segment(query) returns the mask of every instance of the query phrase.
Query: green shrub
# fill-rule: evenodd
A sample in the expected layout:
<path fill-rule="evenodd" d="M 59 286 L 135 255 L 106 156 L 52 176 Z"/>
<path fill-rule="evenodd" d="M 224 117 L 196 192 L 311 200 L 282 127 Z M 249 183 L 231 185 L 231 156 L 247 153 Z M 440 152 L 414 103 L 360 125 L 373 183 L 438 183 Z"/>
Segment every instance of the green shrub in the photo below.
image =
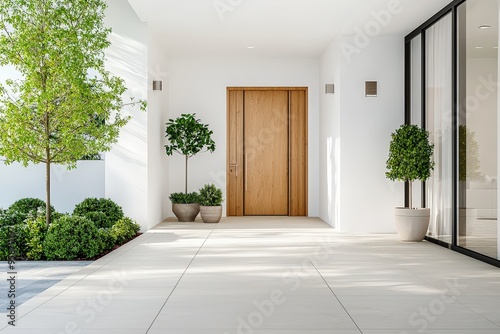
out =
<path fill-rule="evenodd" d="M 44 252 L 43 245 L 44 241 L 45 241 L 48 229 L 45 218 L 45 215 L 37 215 L 39 216 L 29 218 L 26 220 L 27 242 L 27 246 L 28 250 L 26 255 L 28 260 L 38 261 L 43 259 Z"/>
<path fill-rule="evenodd" d="M 111 221 L 113 220 L 108 219 L 108 217 L 104 212 L 98 211 L 95 211 L 91 212 L 87 212 L 82 214 L 81 216 L 83 216 L 87 218 L 93 222 L 96 226 L 98 228 L 109 228 L 115 223 Z"/>
<path fill-rule="evenodd" d="M 222 193 L 221 189 L 220 189 L 213 184 L 208 185 L 208 184 L 202 188 L 200 189 L 199 196 L 199 204 L 203 206 L 220 206 L 222 203 Z"/>
<path fill-rule="evenodd" d="M 84 156 L 79 159 L 81 160 L 102 160 L 102 157 L 100 153 L 92 153 L 94 154 L 89 154 Z"/>
<path fill-rule="evenodd" d="M 87 218 L 94 222 L 97 228 L 109 228 L 113 226 L 113 224 L 124 217 L 123 211 L 121 207 L 111 200 L 102 198 L 101 199 L 93 198 L 87 198 L 76 206 L 73 212 L 74 215 L 82 216 Z"/>
<path fill-rule="evenodd" d="M 60 213 L 56 211 L 52 211 L 51 214 L 51 220 L 52 222 L 59 219 L 64 216 L 69 215 L 67 214 Z M 44 213 L 43 211 L 42 214 Z M 39 214 L 40 216 L 40 213 Z"/>
<path fill-rule="evenodd" d="M 115 238 L 117 244 L 122 244 L 128 241 L 137 235 L 141 227 L 130 218 L 126 217 L 118 221 L 111 229 L 111 233 Z"/>
<path fill-rule="evenodd" d="M 11 226 L 5 226 L 0 228 L 0 260 L 5 261 L 12 259 L 25 259 L 28 250 L 27 243 L 27 232 L 26 225 L 22 224 L 19 224 Z"/>
<path fill-rule="evenodd" d="M 27 218 L 25 214 L 19 212 L 7 210 L 0 214 L 0 227 L 11 226 L 21 224 L 25 222 L 23 221 Z"/>
<path fill-rule="evenodd" d="M 40 215 L 44 213 L 46 209 L 46 203 L 42 200 L 35 198 L 25 198 L 19 200 L 15 202 L 6 210 L 5 214 L 0 217 L 0 226 L 9 226 L 24 223 L 26 219 L 31 216 L 35 216 Z M 53 206 L 51 206 L 51 216 L 53 220 L 56 212 Z"/>
<path fill-rule="evenodd" d="M 112 229 L 110 228 L 100 228 L 99 231 L 99 238 L 101 239 L 102 245 L 102 251 L 100 252 L 105 252 L 111 250 L 116 244 L 116 238 L 114 234 L 112 233 Z"/>
<path fill-rule="evenodd" d="M 48 260 L 63 260 L 86 259 L 90 259 L 102 252 L 103 246 L 98 229 L 92 221 L 84 217 L 78 216 L 63 216 L 51 224 L 47 232 L 47 235 L 43 244 L 44 254 Z"/>
<path fill-rule="evenodd" d="M 194 192 L 185 194 L 186 193 L 177 192 L 179 193 L 172 193 L 169 197 L 170 201 L 171 200 L 172 204 L 191 204 L 198 203 L 199 197 L 198 193 Z"/>
<path fill-rule="evenodd" d="M 22 213 L 26 215 L 31 214 L 36 214 L 39 209 L 45 211 L 46 207 L 45 201 L 35 198 L 25 198 L 17 201 L 12 204 L 8 209 L 10 211 Z M 54 206 L 51 206 L 51 211 L 55 211 Z"/>

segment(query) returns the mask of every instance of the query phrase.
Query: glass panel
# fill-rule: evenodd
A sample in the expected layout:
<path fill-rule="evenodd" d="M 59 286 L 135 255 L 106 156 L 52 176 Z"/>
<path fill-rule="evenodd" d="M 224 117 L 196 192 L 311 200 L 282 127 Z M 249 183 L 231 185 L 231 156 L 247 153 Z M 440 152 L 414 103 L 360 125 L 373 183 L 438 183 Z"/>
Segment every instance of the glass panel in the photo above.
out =
<path fill-rule="evenodd" d="M 488 256 L 498 259 L 497 197 L 498 155 L 497 135 L 498 131 L 498 93 L 497 89 L 498 73 L 498 0 L 469 0 L 458 7 L 458 94 L 459 116 L 458 143 L 459 147 L 458 162 L 459 169 L 458 178 L 458 204 L 459 210 L 458 245 Z"/>
<path fill-rule="evenodd" d="M 434 154 L 435 168 L 427 184 L 427 205 L 431 210 L 429 233 L 431 237 L 451 243 L 453 203 L 452 190 L 452 99 L 452 18 L 449 14 L 426 30 L 426 128 L 430 133 L 430 138 L 434 145 Z"/>
<path fill-rule="evenodd" d="M 422 40 L 421 36 L 419 35 L 411 40 L 411 124 L 421 126 L 422 122 L 422 93 L 421 95 L 422 87 L 422 45 L 421 47 Z M 413 207 L 422 207 L 421 199 L 422 187 L 422 181 L 414 181 L 412 189 Z"/>
<path fill-rule="evenodd" d="M 411 122 L 416 125 L 421 126 L 422 116 L 422 96 L 421 92 L 422 88 L 421 86 L 422 80 L 422 46 L 421 48 L 422 39 L 420 35 L 419 35 L 411 40 L 411 97 Z"/>

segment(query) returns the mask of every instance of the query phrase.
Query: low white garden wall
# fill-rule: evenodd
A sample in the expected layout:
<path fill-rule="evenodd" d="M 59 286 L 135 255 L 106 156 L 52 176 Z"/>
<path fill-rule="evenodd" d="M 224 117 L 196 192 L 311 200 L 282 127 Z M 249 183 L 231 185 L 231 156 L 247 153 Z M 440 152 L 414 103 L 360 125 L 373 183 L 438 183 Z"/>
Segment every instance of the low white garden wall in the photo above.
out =
<path fill-rule="evenodd" d="M 103 159 L 99 161 L 79 161 L 76 169 L 68 170 L 64 166 L 56 165 L 51 165 L 51 203 L 58 212 L 72 212 L 75 205 L 88 197 L 105 197 L 105 163 Z M 29 197 L 39 198 L 45 201 L 45 164 L 30 165 L 26 168 L 19 164 L 5 165 L 0 160 L 0 207 L 5 209 L 18 199 Z"/>

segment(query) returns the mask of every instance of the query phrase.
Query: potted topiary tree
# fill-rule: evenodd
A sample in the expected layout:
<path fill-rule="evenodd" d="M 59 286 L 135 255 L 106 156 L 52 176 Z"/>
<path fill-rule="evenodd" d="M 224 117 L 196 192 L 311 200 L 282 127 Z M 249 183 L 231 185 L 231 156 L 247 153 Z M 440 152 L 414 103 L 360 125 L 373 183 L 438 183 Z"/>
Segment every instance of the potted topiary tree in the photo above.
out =
<path fill-rule="evenodd" d="M 429 133 L 415 125 L 403 125 L 393 133 L 389 151 L 389 157 L 386 163 L 387 170 L 386 177 L 391 180 L 396 180 L 408 182 L 409 186 L 409 208 L 396 208 L 395 218 L 396 228 L 401 240 L 406 241 L 421 241 L 425 236 L 429 227 L 430 212 L 430 208 L 413 208 L 412 203 L 412 187 L 413 181 L 418 180 L 424 181 L 428 179 L 434 167 L 433 157 L 434 145 L 429 142 Z"/>
<path fill-rule="evenodd" d="M 208 223 L 218 223 L 222 216 L 222 191 L 213 184 L 206 184 L 199 192 L 199 196 L 200 212 L 203 222 Z"/>
<path fill-rule="evenodd" d="M 215 143 L 211 137 L 213 133 L 209 128 L 207 124 L 202 124 L 199 119 L 194 118 L 196 114 L 183 114 L 174 120 L 170 118 L 166 125 L 166 137 L 169 143 L 165 146 L 166 154 L 170 156 L 175 152 L 185 156 L 185 187 L 184 196 L 180 196 L 179 193 L 175 193 L 170 196 L 173 205 L 172 209 L 179 221 L 193 221 L 199 212 L 199 206 L 194 199 L 194 194 L 188 194 L 188 159 L 204 150 L 215 152 Z M 178 216 L 182 213 L 182 217 Z"/>

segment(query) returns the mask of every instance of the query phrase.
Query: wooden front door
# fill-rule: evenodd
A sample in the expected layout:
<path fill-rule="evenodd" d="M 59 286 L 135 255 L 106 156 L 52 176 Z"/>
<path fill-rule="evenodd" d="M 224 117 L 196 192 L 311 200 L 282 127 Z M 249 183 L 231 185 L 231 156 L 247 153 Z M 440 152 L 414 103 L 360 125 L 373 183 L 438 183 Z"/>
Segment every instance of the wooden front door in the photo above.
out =
<path fill-rule="evenodd" d="M 288 215 L 289 177 L 289 164 L 288 157 L 289 153 L 288 128 L 288 91 L 244 91 L 244 146 L 245 158 L 244 193 L 244 215 Z"/>
<path fill-rule="evenodd" d="M 228 136 L 227 146 L 228 150 L 227 183 L 227 216 L 260 215 L 307 216 L 307 88 L 228 88 Z"/>

